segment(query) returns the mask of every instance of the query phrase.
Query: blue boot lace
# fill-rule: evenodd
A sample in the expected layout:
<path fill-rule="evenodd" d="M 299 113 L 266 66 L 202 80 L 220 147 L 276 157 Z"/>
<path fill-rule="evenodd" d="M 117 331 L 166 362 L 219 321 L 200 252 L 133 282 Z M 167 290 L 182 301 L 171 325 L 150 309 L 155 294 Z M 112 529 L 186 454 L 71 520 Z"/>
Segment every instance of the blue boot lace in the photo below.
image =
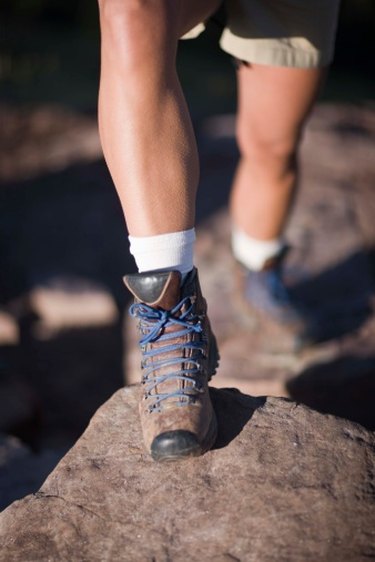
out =
<path fill-rule="evenodd" d="M 202 373 L 199 359 L 205 356 L 205 346 L 208 340 L 204 335 L 200 316 L 194 313 L 195 297 L 184 297 L 176 306 L 169 310 L 155 308 L 143 303 L 135 303 L 128 309 L 131 316 L 139 318 L 139 328 L 142 335 L 139 342 L 143 354 L 142 367 L 142 383 L 145 387 L 145 398 L 153 398 L 148 407 L 149 412 L 160 412 L 166 401 L 172 399 L 174 406 L 183 406 L 194 402 L 198 394 L 205 391 L 198 378 Z M 175 391 L 166 393 L 156 392 L 156 388 L 160 385 L 171 380 L 184 382 Z M 157 370 L 176 365 L 180 368 L 164 374 L 156 374 Z M 182 328 L 179 330 L 166 333 L 166 329 L 176 325 Z M 165 344 L 154 349 L 148 344 L 165 342 Z M 164 354 L 181 351 L 172 357 L 163 357 Z M 194 341 L 193 334 L 200 334 L 199 338 Z M 185 350 L 190 350 L 191 356 L 185 356 Z M 175 342 L 176 338 L 184 338 L 185 341 Z"/>

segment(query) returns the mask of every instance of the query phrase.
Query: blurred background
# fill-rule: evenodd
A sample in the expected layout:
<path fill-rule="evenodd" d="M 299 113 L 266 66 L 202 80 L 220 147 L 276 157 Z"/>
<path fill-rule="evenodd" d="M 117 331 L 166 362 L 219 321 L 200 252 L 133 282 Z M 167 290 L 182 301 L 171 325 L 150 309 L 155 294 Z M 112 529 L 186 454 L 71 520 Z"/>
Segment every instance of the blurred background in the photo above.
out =
<path fill-rule="evenodd" d="M 96 116 L 100 43 L 96 2 L 89 1 L 5 0 L 1 3 L 0 68 L 0 410 L 0 509 L 16 498 L 36 489 L 59 459 L 79 437 L 97 408 L 125 383 L 134 382 L 137 359 L 130 354 L 134 337 L 124 315 L 129 297 L 122 286 L 122 275 L 135 269 L 128 253 L 127 236 L 120 206 L 102 157 L 97 133 Z M 212 310 L 222 345 L 223 367 L 220 382 L 259 394 L 282 394 L 300 400 L 319 410 L 350 418 L 374 429 L 375 421 L 371 400 L 374 389 L 375 360 L 372 297 L 375 272 L 374 181 L 375 174 L 373 144 L 375 129 L 374 45 L 375 5 L 372 0 L 345 0 L 342 5 L 334 63 L 318 107 L 307 132 L 302 158 L 306 171 L 290 235 L 297 240 L 296 263 L 309 248 L 316 287 L 340 296 L 328 313 L 327 342 L 302 359 L 270 350 L 243 326 L 242 349 L 230 339 L 232 311 Z M 228 258 L 226 203 L 237 154 L 233 136 L 233 116 L 236 105 L 234 71 L 230 58 L 218 49 L 216 29 L 210 29 L 196 40 L 181 42 L 177 65 L 193 119 L 201 154 L 202 178 L 198 204 L 198 224 L 202 234 L 196 252 L 210 296 L 216 301 L 228 296 Z M 250 340 L 257 350 L 251 369 L 243 352 Z M 325 240 L 316 233 L 318 225 L 333 238 L 332 247 L 327 250 Z M 212 280 L 213 263 L 219 263 L 222 285 Z M 301 290 L 312 290 L 301 282 Z M 330 184 L 323 192 L 322 183 Z"/>

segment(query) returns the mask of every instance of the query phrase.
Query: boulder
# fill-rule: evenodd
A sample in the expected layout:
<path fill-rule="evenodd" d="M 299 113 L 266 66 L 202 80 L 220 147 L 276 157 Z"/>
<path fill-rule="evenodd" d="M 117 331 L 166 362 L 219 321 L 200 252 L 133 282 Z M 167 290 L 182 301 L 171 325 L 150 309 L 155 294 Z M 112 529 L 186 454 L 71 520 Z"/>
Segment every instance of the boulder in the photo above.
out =
<path fill-rule="evenodd" d="M 30 292 L 30 306 L 38 318 L 34 328 L 37 334 L 43 337 L 54 335 L 62 330 L 88 327 L 111 326 L 117 321 L 118 313 L 114 300 L 104 286 L 78 277 L 66 276 L 52 277 L 40 283 L 36 283 Z"/>
<path fill-rule="evenodd" d="M 375 454 L 375 439 L 373 434 L 355 423 L 317 412 L 286 399 L 245 396 L 235 389 L 211 390 L 219 424 L 219 436 L 214 449 L 201 457 L 173 463 L 154 463 L 143 448 L 137 410 L 138 387 L 132 386 L 119 391 L 99 409 L 82 437 L 52 472 L 38 492 L 12 504 L 0 516 L 1 561 L 88 561 L 119 560 L 168 562 L 191 561 L 291 562 L 304 560 L 359 562 L 375 557 Z"/>

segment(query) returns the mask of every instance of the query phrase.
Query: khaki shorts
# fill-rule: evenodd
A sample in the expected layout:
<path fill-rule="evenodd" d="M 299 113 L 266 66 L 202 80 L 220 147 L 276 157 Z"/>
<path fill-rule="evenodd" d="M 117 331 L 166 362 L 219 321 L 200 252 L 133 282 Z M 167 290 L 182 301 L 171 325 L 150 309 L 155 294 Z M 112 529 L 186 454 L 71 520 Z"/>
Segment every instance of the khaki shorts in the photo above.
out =
<path fill-rule="evenodd" d="M 233 56 L 246 62 L 277 66 L 305 68 L 312 68 L 327 65 L 332 61 L 340 0 L 225 0 L 224 4 L 226 9 L 227 16 L 220 40 L 220 44 L 223 50 Z M 185 35 L 184 39 L 197 37 L 205 28 L 205 24 L 201 23 Z"/>

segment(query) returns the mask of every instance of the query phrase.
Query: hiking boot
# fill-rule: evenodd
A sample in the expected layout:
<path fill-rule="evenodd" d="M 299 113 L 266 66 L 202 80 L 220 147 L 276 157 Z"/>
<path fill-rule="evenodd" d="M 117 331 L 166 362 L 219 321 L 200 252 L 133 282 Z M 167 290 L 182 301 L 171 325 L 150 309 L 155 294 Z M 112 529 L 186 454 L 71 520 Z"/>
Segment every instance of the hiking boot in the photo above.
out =
<path fill-rule="evenodd" d="M 313 343 L 316 339 L 316 328 L 314 318 L 294 296 L 284 280 L 284 261 L 289 248 L 285 247 L 278 256 L 267 261 L 262 270 L 258 271 L 247 270 L 244 266 L 239 265 L 240 275 L 240 284 L 239 291 L 246 308 L 258 321 L 266 323 L 289 333 L 293 338 L 293 351 L 298 351 L 307 345 Z"/>
<path fill-rule="evenodd" d="M 178 271 L 162 272 L 151 272 L 129 275 L 124 278 L 125 284 L 136 299 L 129 311 L 132 316 L 138 318 L 139 342 L 142 355 L 141 367 L 142 372 L 140 415 L 145 444 L 154 460 L 173 460 L 190 456 L 197 456 L 210 449 L 215 441 L 217 432 L 216 418 L 211 402 L 208 389 L 208 382 L 215 373 L 219 357 L 215 337 L 211 331 L 207 313 L 206 301 L 202 296 L 196 268 L 189 273 L 181 287 L 181 275 Z"/>

